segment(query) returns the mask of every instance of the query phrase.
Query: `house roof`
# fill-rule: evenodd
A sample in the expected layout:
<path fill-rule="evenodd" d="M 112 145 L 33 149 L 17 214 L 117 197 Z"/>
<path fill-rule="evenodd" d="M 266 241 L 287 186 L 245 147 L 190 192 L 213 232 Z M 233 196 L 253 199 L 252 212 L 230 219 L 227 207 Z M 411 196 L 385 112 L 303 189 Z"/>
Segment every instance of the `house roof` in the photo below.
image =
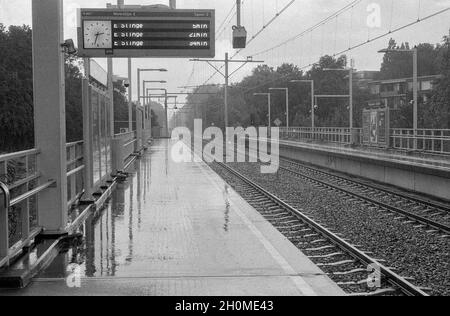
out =
<path fill-rule="evenodd" d="M 390 79 L 384 80 L 378 80 L 369 82 L 369 84 L 385 84 L 398 83 L 402 83 L 406 82 L 413 81 L 413 80 L 412 76 L 411 78 Z M 438 79 L 442 77 L 442 75 L 431 75 L 427 76 L 422 76 L 418 77 L 418 80 L 420 81 L 431 80 L 429 79 L 434 80 Z"/>

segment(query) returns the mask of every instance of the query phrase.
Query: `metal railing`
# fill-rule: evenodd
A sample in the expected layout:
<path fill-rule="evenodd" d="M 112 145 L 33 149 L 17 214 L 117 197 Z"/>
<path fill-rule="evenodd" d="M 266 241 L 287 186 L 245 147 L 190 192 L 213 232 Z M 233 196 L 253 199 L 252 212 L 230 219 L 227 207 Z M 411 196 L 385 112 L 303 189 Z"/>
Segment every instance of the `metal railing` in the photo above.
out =
<path fill-rule="evenodd" d="M 403 150 L 414 150 L 431 153 L 440 154 L 450 154 L 450 129 L 421 129 L 417 130 L 417 134 L 416 136 L 413 129 L 391 129 L 390 136 L 392 148 Z"/>
<path fill-rule="evenodd" d="M 138 151 L 138 145 L 137 132 L 136 131 L 120 134 L 115 135 L 113 142 L 113 160 L 112 164 L 113 166 L 113 172 L 124 171 L 128 165 L 127 162 L 134 153 Z"/>
<path fill-rule="evenodd" d="M 84 180 L 83 171 L 85 167 L 83 163 L 84 154 L 83 149 L 83 141 L 77 141 L 79 142 L 68 143 L 66 147 L 67 153 L 67 187 L 68 205 L 68 209 L 72 208 L 73 205 L 80 199 L 84 192 Z"/>
<path fill-rule="evenodd" d="M 137 149 L 136 144 L 137 146 L 137 136 L 135 131 L 116 135 L 116 138 L 122 139 L 121 140 L 123 144 L 123 161 L 125 162 L 132 154 L 136 152 Z"/>
<path fill-rule="evenodd" d="M 413 129 L 391 129 L 389 137 L 389 148 L 401 150 L 416 151 L 435 154 L 446 155 L 450 154 L 450 129 L 418 129 L 416 136 Z M 321 142 L 347 145 L 351 144 L 362 145 L 362 136 L 363 130 L 360 128 L 354 128 L 352 131 L 348 128 L 338 128 L 328 127 L 318 128 L 296 127 L 289 128 L 280 128 L 280 139 L 309 142 Z"/>
<path fill-rule="evenodd" d="M 45 183 L 38 183 L 42 175 L 37 168 L 37 158 L 40 153 L 38 149 L 34 149 L 20 152 L 0 155 L 0 267 L 4 266 L 9 264 L 12 258 L 16 257 L 23 249 L 29 246 L 32 241 L 42 230 L 38 225 L 38 218 L 39 214 L 38 210 L 37 195 L 56 183 L 56 181 L 49 181 Z M 70 209 L 83 193 L 84 184 L 83 173 L 83 141 L 66 144 L 67 154 L 67 165 L 68 209 Z"/>
<path fill-rule="evenodd" d="M 299 127 L 293 127 L 289 128 L 280 128 L 280 138 L 288 140 L 314 141 L 323 142 L 345 144 L 352 144 L 352 135 L 361 134 L 362 130 L 360 129 L 353 129 L 353 133 L 350 128 L 324 127 L 317 128 Z"/>
<path fill-rule="evenodd" d="M 43 184 L 39 184 L 40 173 L 37 169 L 37 158 L 39 151 L 35 149 L 31 150 L 8 154 L 0 156 L 0 199 L 2 202 L 0 205 L 0 266 L 8 265 L 11 259 L 21 252 L 23 248 L 29 246 L 30 242 L 42 231 L 38 224 L 38 208 L 36 195 L 51 186 L 54 182 L 50 182 Z"/>

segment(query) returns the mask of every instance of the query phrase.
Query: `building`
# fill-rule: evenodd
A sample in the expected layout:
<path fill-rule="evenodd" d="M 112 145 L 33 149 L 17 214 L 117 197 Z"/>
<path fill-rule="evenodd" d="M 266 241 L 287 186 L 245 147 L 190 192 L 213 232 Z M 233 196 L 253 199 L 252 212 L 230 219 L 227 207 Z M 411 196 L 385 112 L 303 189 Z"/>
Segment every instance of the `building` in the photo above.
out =
<path fill-rule="evenodd" d="M 377 79 L 378 74 L 379 75 L 380 71 L 376 71 L 362 70 L 363 71 L 358 71 L 353 74 L 354 83 L 359 89 L 364 90 L 368 90 L 369 88 L 369 83 Z"/>
<path fill-rule="evenodd" d="M 369 103 L 369 107 L 373 107 L 388 106 L 392 109 L 397 109 L 400 107 L 405 105 L 412 100 L 413 90 L 413 78 L 402 78 L 400 79 L 393 79 L 373 81 L 368 83 L 369 90 L 373 98 Z M 435 83 L 440 77 L 440 75 L 432 75 L 430 76 L 423 76 L 418 78 L 419 92 L 419 103 L 426 103 L 432 94 L 432 89 L 433 91 Z"/>

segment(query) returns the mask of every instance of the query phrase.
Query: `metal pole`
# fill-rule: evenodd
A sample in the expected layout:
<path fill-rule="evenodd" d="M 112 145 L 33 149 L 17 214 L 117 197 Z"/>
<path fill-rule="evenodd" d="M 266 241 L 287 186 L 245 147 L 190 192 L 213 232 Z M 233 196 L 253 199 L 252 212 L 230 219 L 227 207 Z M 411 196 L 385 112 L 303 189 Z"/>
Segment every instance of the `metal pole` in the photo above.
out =
<path fill-rule="evenodd" d="M 82 81 L 82 103 L 83 125 L 83 154 L 83 163 L 85 167 L 83 171 L 84 175 L 83 183 L 84 183 L 85 196 L 89 198 L 93 193 L 93 158 L 92 154 L 93 150 L 93 126 L 89 123 L 91 122 L 92 110 L 90 102 L 91 93 L 89 84 L 90 72 L 90 59 L 85 57 L 84 62 L 85 76 Z"/>
<path fill-rule="evenodd" d="M 270 136 L 271 126 L 271 95 L 269 92 L 268 97 L 268 122 L 269 134 Z"/>
<path fill-rule="evenodd" d="M 311 125 L 313 130 L 315 127 L 315 95 L 314 86 L 314 82 L 312 79 L 311 84 L 311 110 L 312 123 Z"/>
<path fill-rule="evenodd" d="M 418 49 L 414 47 L 413 52 L 413 91 L 414 99 L 413 118 L 414 140 L 414 150 L 417 150 L 417 146 L 418 118 Z"/>
<path fill-rule="evenodd" d="M 237 27 L 241 27 L 241 0 L 236 0 L 237 20 Z"/>
<path fill-rule="evenodd" d="M 286 121 L 287 119 L 286 124 L 287 128 L 289 128 L 289 100 L 289 91 L 290 90 L 286 89 Z"/>
<path fill-rule="evenodd" d="M 44 191 L 37 196 L 38 212 L 38 226 L 43 227 L 45 235 L 59 235 L 65 233 L 68 221 L 67 202 L 67 169 L 65 99 L 64 53 L 60 45 L 64 42 L 63 21 L 63 0 L 41 0 L 32 2 L 32 14 L 33 36 L 32 40 L 33 54 L 33 84 L 35 148 L 39 148 L 40 153 L 37 157 L 37 168 L 41 173 L 40 183 L 44 184 L 50 180 L 56 181 L 56 185 Z"/>
<path fill-rule="evenodd" d="M 133 125 L 132 121 L 133 121 L 132 101 L 132 59 L 130 58 L 128 58 L 128 77 L 129 83 L 128 94 L 128 103 L 129 101 L 128 107 L 129 127 L 129 132 L 133 131 Z"/>
<path fill-rule="evenodd" d="M 151 99 L 147 98 L 145 98 L 144 101 L 144 125 L 145 123 L 144 134 L 146 138 L 147 136 L 147 132 L 151 124 L 151 109 L 150 111 L 151 105 Z M 146 82 L 147 81 L 143 80 L 143 96 L 148 96 L 146 86 Z"/>
<path fill-rule="evenodd" d="M 349 111 L 350 111 L 349 119 L 350 123 L 350 131 L 352 134 L 353 126 L 353 64 L 350 68 L 349 73 L 349 87 L 350 103 L 349 107 L 350 107 Z"/>
<path fill-rule="evenodd" d="M 224 96 L 225 102 L 225 130 L 228 126 L 228 93 L 229 75 L 229 56 L 227 52 L 225 55 L 225 92 L 224 90 L 225 98 Z"/>
<path fill-rule="evenodd" d="M 114 137 L 115 133 L 114 120 L 114 94 L 113 73 L 113 62 L 112 58 L 108 58 L 107 60 L 108 80 L 108 93 L 110 100 L 110 127 L 111 125 L 110 137 Z"/>
<path fill-rule="evenodd" d="M 165 126 L 166 124 L 165 129 L 166 137 L 169 137 L 168 114 L 168 98 L 167 89 L 165 92 Z"/>
<path fill-rule="evenodd" d="M 141 98 L 140 89 L 141 91 L 140 84 L 140 71 L 141 71 L 138 67 L 137 72 L 137 91 L 138 101 L 138 105 L 142 104 L 141 103 Z"/>

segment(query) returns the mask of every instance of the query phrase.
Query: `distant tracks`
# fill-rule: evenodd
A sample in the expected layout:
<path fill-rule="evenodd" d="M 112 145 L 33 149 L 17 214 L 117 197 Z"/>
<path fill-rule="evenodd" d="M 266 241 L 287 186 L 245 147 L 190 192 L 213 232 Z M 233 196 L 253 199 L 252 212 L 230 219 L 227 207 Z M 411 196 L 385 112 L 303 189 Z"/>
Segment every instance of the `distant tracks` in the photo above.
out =
<path fill-rule="evenodd" d="M 344 193 L 349 196 L 362 200 L 382 209 L 398 214 L 407 220 L 411 220 L 418 223 L 420 227 L 429 228 L 428 232 L 432 233 L 435 230 L 445 234 L 444 237 L 449 237 L 450 233 L 450 227 L 444 223 L 438 222 L 435 218 L 443 220 L 448 220 L 450 213 L 450 208 L 443 204 L 430 201 L 400 193 L 387 191 L 388 190 L 375 185 L 366 184 L 359 181 L 340 176 L 290 160 L 285 159 L 281 159 L 281 161 L 289 164 L 298 170 L 293 170 L 292 168 L 280 167 L 280 170 L 302 178 L 310 182 L 324 186 Z"/>

